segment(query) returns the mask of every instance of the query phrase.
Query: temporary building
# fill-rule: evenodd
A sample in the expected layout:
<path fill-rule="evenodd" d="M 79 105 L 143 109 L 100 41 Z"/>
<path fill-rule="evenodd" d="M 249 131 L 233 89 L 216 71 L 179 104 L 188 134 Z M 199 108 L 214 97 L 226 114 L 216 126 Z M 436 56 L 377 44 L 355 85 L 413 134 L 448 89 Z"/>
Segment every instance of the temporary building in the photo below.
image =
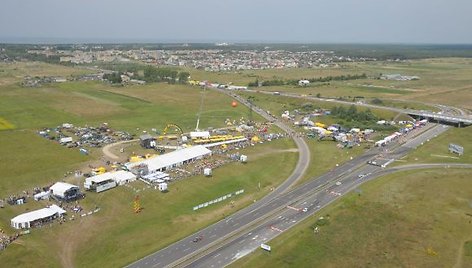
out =
<path fill-rule="evenodd" d="M 246 163 L 248 159 L 247 155 L 241 155 L 240 157 L 240 161 L 244 163 Z"/>
<path fill-rule="evenodd" d="M 183 164 L 188 163 L 193 160 L 200 159 L 211 154 L 210 150 L 201 145 L 193 146 L 178 150 L 165 154 L 152 158 L 141 161 L 135 162 L 131 162 L 124 165 L 130 170 L 137 168 L 141 165 L 146 165 L 149 173 L 153 173 L 157 171 L 163 171 L 174 168 Z"/>
<path fill-rule="evenodd" d="M 110 174 L 111 178 L 119 185 L 123 185 L 131 182 L 136 180 L 136 175 L 130 172 L 122 170 L 114 172 L 112 172 Z"/>
<path fill-rule="evenodd" d="M 155 138 L 148 134 L 145 134 L 140 136 L 140 145 L 145 148 L 149 149 L 150 148 L 154 148 L 156 144 L 155 139 Z"/>
<path fill-rule="evenodd" d="M 207 175 L 207 177 L 212 175 L 212 169 L 210 168 L 204 168 L 203 172 L 206 177 Z"/>
<path fill-rule="evenodd" d="M 96 193 L 100 192 L 113 188 L 117 186 L 116 182 L 110 178 L 109 179 L 108 173 L 103 173 L 105 174 L 102 174 L 87 178 L 86 179 L 84 183 L 84 188 L 87 190 L 95 191 Z"/>
<path fill-rule="evenodd" d="M 61 215 L 66 213 L 66 211 L 56 205 L 51 205 L 51 206 L 41 209 L 22 214 L 19 215 L 12 219 L 11 220 L 11 226 L 16 229 L 21 229 L 34 227 L 35 225 L 45 221 L 49 221 L 58 217 Z"/>
<path fill-rule="evenodd" d="M 50 192 L 46 191 L 42 192 L 40 192 L 36 194 L 33 196 L 34 200 L 38 201 L 41 200 L 48 199 L 50 195 Z"/>
<path fill-rule="evenodd" d="M 197 131 L 193 132 L 190 132 L 190 135 L 191 139 L 196 139 L 201 138 L 205 139 L 210 138 L 210 133 L 207 131 Z"/>
<path fill-rule="evenodd" d="M 299 86 L 306 86 L 310 84 L 310 81 L 306 80 L 299 80 L 298 83 Z"/>
<path fill-rule="evenodd" d="M 62 139 L 61 137 L 59 142 L 62 144 L 68 143 L 73 141 L 73 138 L 71 137 L 63 137 Z"/>
<path fill-rule="evenodd" d="M 107 172 L 102 174 L 87 178 L 84 183 L 84 187 L 88 190 L 94 190 L 98 192 L 104 191 L 112 188 L 118 185 L 122 185 L 136 180 L 136 175 L 128 171 L 121 170 L 113 172 Z"/>
<path fill-rule="evenodd" d="M 81 195 L 79 187 L 68 183 L 60 182 L 56 183 L 50 187 L 50 192 L 52 196 L 53 197 L 57 199 L 68 201 L 70 200 L 74 200 L 81 197 L 83 195 Z"/>
<path fill-rule="evenodd" d="M 156 172 L 154 173 L 153 173 L 141 176 L 142 179 L 149 183 L 162 182 L 171 180 L 169 174 L 162 172 Z"/>
<path fill-rule="evenodd" d="M 168 188 L 168 184 L 164 182 L 163 183 L 159 183 L 158 186 L 159 189 L 162 193 L 162 191 L 166 191 Z"/>

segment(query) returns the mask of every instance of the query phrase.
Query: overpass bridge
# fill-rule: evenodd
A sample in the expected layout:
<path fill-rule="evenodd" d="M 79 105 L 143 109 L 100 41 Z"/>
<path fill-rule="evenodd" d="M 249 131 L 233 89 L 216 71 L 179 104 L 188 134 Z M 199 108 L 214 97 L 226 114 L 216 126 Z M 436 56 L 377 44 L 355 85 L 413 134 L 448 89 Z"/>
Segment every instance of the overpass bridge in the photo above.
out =
<path fill-rule="evenodd" d="M 412 116 L 416 116 L 422 118 L 434 121 L 436 121 L 439 123 L 443 123 L 456 124 L 460 127 L 463 126 L 472 125 L 472 117 L 463 115 L 452 115 L 448 114 L 448 115 L 437 113 L 423 111 L 413 110 L 404 110 L 403 112 Z"/>
<path fill-rule="evenodd" d="M 363 103 L 357 103 L 343 100 L 324 98 L 302 95 L 294 93 L 286 92 L 281 92 L 280 95 L 282 96 L 312 100 L 335 103 L 360 106 L 364 107 L 380 109 L 394 111 L 394 112 L 407 114 L 411 116 L 423 118 L 443 124 L 457 125 L 459 127 L 465 126 L 472 125 L 472 116 L 461 114 L 463 115 L 455 115 L 448 113 L 446 114 L 427 111 L 408 109 L 404 109 L 378 105 Z M 253 90 L 246 90 L 249 92 L 255 92 L 265 94 L 273 95 L 275 93 L 271 91 Z M 452 109 L 458 109 L 454 107 L 449 107 L 444 105 L 440 105 L 443 111 L 447 108 Z M 457 110 L 461 111 L 460 109 Z"/>

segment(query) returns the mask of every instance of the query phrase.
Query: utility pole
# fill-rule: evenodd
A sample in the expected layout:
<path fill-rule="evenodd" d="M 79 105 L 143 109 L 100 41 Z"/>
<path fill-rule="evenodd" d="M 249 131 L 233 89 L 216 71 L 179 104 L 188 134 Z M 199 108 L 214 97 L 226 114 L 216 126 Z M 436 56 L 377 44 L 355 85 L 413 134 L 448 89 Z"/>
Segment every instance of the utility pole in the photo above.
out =
<path fill-rule="evenodd" d="M 254 96 L 250 96 L 247 99 L 248 104 L 249 102 L 249 107 L 248 124 L 249 126 L 253 125 L 253 106 Z"/>
<path fill-rule="evenodd" d="M 198 131 L 199 131 L 199 126 L 200 118 L 203 108 L 204 100 L 206 89 L 206 84 L 203 88 L 203 93 L 200 94 L 202 94 L 201 98 L 199 111 L 197 115 L 197 121 L 195 130 Z"/>

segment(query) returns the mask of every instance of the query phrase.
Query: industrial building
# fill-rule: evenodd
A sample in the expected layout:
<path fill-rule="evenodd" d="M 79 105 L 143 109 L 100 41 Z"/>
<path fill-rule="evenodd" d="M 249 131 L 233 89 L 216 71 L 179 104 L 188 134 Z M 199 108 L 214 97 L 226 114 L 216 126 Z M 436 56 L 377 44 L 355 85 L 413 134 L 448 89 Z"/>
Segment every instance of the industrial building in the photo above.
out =
<path fill-rule="evenodd" d="M 162 172 L 188 163 L 195 160 L 201 159 L 206 156 L 211 156 L 211 151 L 200 144 L 182 149 L 148 159 L 141 161 L 131 163 L 131 162 L 124 164 L 128 170 L 136 172 L 136 170 L 144 170 L 143 167 L 146 167 L 144 172 L 137 172 L 141 175 L 145 175 L 149 173 Z"/>

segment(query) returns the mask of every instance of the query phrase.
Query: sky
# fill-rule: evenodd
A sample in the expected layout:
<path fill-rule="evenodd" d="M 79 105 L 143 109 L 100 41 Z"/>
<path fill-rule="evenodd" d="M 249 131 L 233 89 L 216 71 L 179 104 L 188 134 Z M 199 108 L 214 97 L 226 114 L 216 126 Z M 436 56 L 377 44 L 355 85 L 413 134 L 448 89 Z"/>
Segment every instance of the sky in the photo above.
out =
<path fill-rule="evenodd" d="M 472 44 L 472 0 L 284 0 L 92 0 L 1 0 L 0 9 L 0 42 L 140 42 L 275 42 L 298 43 L 369 43 Z"/>

